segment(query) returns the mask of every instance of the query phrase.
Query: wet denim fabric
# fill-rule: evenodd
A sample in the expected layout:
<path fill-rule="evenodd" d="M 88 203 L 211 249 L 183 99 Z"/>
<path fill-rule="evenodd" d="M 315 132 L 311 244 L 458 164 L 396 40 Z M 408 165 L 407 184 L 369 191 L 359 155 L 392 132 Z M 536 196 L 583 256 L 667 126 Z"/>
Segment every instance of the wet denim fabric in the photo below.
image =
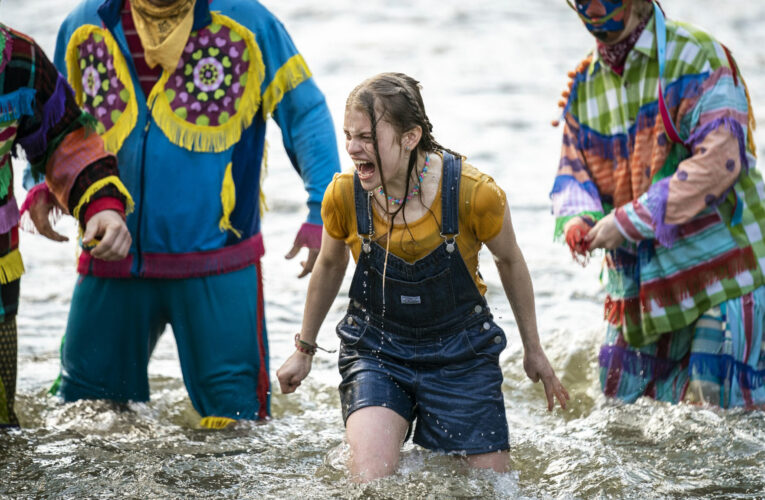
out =
<path fill-rule="evenodd" d="M 341 341 L 339 367 L 342 378 L 340 390 L 344 421 L 353 411 L 370 406 L 388 407 L 415 424 L 413 442 L 426 448 L 451 453 L 478 454 L 508 449 L 508 433 L 502 389 L 503 376 L 499 364 L 499 355 L 506 345 L 505 333 L 494 322 L 485 300 L 478 290 L 454 243 L 458 233 L 457 201 L 461 166 L 459 160 L 445 152 L 442 191 L 443 210 L 442 225 L 443 244 L 413 265 L 389 253 L 385 270 L 385 249 L 372 241 L 368 196 L 356 178 L 355 186 L 358 233 L 364 242 L 349 293 L 351 300 L 347 314 L 336 328 Z"/>

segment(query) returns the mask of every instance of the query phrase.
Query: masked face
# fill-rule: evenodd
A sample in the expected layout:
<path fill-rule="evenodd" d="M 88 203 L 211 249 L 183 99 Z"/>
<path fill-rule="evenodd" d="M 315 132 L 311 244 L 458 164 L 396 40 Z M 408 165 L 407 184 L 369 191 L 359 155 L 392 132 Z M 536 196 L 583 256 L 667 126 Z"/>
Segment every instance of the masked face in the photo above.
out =
<path fill-rule="evenodd" d="M 588 30 L 597 38 L 606 43 L 613 42 L 621 37 L 626 27 L 629 16 L 629 6 L 632 0 L 572 0 L 566 0 L 569 4 L 579 15 Z"/>

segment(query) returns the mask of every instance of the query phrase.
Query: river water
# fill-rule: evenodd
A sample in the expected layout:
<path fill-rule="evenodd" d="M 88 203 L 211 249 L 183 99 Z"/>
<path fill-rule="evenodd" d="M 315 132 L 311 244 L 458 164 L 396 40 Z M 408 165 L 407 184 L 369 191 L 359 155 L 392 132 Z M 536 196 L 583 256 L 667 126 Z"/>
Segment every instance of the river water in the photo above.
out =
<path fill-rule="evenodd" d="M 542 389 L 524 377 L 516 325 L 489 255 L 481 257 L 481 269 L 489 285 L 488 299 L 511 342 L 501 358 L 510 435 L 512 473 L 502 475 L 468 470 L 459 462 L 406 444 L 398 474 L 362 487 L 348 482 L 337 385 L 336 355 L 318 352 L 309 378 L 293 396 L 273 392 L 273 421 L 214 432 L 198 428 L 198 417 L 186 397 L 171 331 L 162 336 L 150 365 L 152 402 L 119 407 L 99 401 L 64 405 L 46 393 L 59 370 L 58 351 L 76 275 L 74 243 L 55 244 L 25 233 L 20 241 L 26 264 L 19 317 L 19 368 L 17 410 L 23 428 L 0 434 L 0 496 L 18 498 L 68 497 L 173 498 L 703 498 L 765 498 L 765 414 L 660 404 L 647 399 L 626 407 L 601 397 L 596 375 L 603 298 L 597 257 L 585 270 L 575 265 L 564 247 L 551 241 L 553 225 L 548 195 L 557 165 L 561 132 L 548 124 L 557 114 L 556 102 L 566 77 L 593 42 L 563 0 L 481 0 L 467 4 L 450 0 L 294 1 L 266 3 L 286 25 L 326 95 L 335 121 L 340 151 L 343 106 L 348 92 L 364 78 L 381 71 L 403 71 L 421 80 L 425 102 L 438 140 L 493 176 L 508 195 L 516 231 L 534 280 L 540 336 L 550 359 L 572 396 L 569 410 L 546 412 Z M 277 126 L 270 127 L 270 165 L 264 188 L 270 208 L 264 219 L 266 308 L 272 355 L 271 374 L 292 351 L 292 337 L 299 326 L 307 280 L 297 280 L 298 264 L 283 259 L 305 214 L 304 195 L 282 149 Z M 765 3 L 761 0 L 664 0 L 667 14 L 712 30 L 734 53 L 748 82 L 758 122 L 765 123 Z M 0 5 L 0 20 L 33 36 L 52 55 L 57 27 L 75 0 L 4 0 Z M 337 346 L 334 327 L 344 308 L 351 271 L 318 338 L 322 345 Z M 64 219 L 56 227 L 73 238 L 75 225 Z M 756 133 L 757 143 L 765 146 L 765 131 Z"/>

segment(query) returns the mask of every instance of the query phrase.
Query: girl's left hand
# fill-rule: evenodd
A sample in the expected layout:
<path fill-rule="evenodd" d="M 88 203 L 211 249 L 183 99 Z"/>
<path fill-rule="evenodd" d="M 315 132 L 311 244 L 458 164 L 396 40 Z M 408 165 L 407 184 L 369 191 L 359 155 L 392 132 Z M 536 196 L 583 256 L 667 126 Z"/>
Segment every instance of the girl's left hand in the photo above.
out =
<path fill-rule="evenodd" d="M 553 410 L 555 398 L 557 398 L 561 408 L 565 409 L 567 401 L 570 399 L 568 392 L 558 379 L 544 352 L 541 350 L 530 352 L 526 351 L 524 354 L 524 368 L 528 377 L 535 383 L 541 380 L 543 384 L 548 404 L 548 411 Z"/>
<path fill-rule="evenodd" d="M 616 226 L 613 213 L 607 215 L 600 220 L 595 225 L 584 238 L 590 250 L 598 248 L 609 249 L 614 249 L 620 246 L 624 240 L 624 237 Z"/>

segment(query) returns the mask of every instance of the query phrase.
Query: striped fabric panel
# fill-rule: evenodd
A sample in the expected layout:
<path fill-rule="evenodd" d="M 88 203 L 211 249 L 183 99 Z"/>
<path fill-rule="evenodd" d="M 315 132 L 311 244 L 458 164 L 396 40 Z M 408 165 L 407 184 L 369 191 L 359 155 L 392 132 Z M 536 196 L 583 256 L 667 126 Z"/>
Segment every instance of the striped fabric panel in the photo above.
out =
<path fill-rule="evenodd" d="M 597 189 L 592 182 L 580 184 L 574 177 L 559 177 L 556 181 L 560 181 L 560 186 L 555 187 L 551 196 L 553 207 L 553 213 L 560 217 L 576 215 L 586 212 L 603 212 L 602 205 L 597 195 L 593 195 L 592 190 L 597 194 Z"/>
<path fill-rule="evenodd" d="M 688 328 L 664 336 L 659 340 L 640 347 L 632 347 L 625 340 L 618 328 L 609 325 L 606 332 L 606 337 L 599 354 L 601 388 L 606 396 L 617 398 L 627 402 L 635 402 L 640 396 L 648 396 L 660 401 L 677 403 L 683 399 L 688 382 L 687 355 L 691 340 L 692 330 Z"/>
<path fill-rule="evenodd" d="M 0 200 L 7 200 L 12 198 L 13 190 L 13 174 L 12 169 L 11 154 L 16 136 L 17 132 L 17 120 L 0 124 Z"/>
<path fill-rule="evenodd" d="M 161 76 L 162 69 L 159 64 L 154 68 L 150 68 L 146 62 L 143 47 L 132 17 L 130 1 L 125 0 L 121 13 L 121 18 L 124 32 L 130 53 L 134 63 L 141 87 L 146 97 L 150 94 L 152 89 Z"/>
<path fill-rule="evenodd" d="M 17 129 L 14 122 L 9 123 L 0 124 L 0 156 L 4 156 L 10 153 L 14 143 L 16 137 Z"/>
<path fill-rule="evenodd" d="M 635 242 L 644 238 L 643 234 L 632 223 L 628 217 L 626 216 L 623 208 L 618 208 L 615 212 L 615 216 L 614 221 L 619 231 L 624 238 L 631 242 Z"/>
<path fill-rule="evenodd" d="M 616 223 L 625 237 L 632 242 L 636 242 L 640 240 L 654 238 L 654 224 L 652 214 L 642 205 L 636 201 L 619 208 L 614 211 Z M 714 209 L 708 208 L 691 220 L 677 227 L 677 237 L 682 238 L 689 238 L 708 229 L 712 226 L 730 220 L 730 216 L 723 217 Z M 737 241 L 739 247 L 749 247 L 749 240 L 742 238 Z"/>
<path fill-rule="evenodd" d="M 656 340 L 665 332 L 673 331 L 692 323 L 705 310 L 726 300 L 749 292 L 763 284 L 762 274 L 758 271 L 743 270 L 728 279 L 713 280 L 695 294 L 686 296 L 676 301 L 668 301 L 660 296 L 653 298 L 640 297 L 639 281 L 636 280 L 635 267 L 626 267 L 617 270 L 608 269 L 608 283 L 606 287 L 607 297 L 604 314 L 610 323 L 616 326 L 620 325 L 624 336 L 631 345 L 640 346 Z"/>
<path fill-rule="evenodd" d="M 609 297 L 613 299 L 636 298 L 639 296 L 639 266 L 638 245 L 624 245 L 612 252 L 606 254 L 605 262 L 607 274 L 607 281 L 605 284 L 605 290 Z"/>
<path fill-rule="evenodd" d="M 680 125 L 688 130 L 693 126 L 701 126 L 722 116 L 732 116 L 746 129 L 748 118 L 748 109 L 745 91 L 740 82 L 734 81 L 733 74 L 730 68 L 724 67 L 712 72 L 701 86 L 701 93 L 698 99 L 693 102 L 694 106 L 692 111 L 683 117 Z"/>
<path fill-rule="evenodd" d="M 644 285 L 654 280 L 671 278 L 675 274 L 683 272 L 722 254 L 738 248 L 735 242 L 729 235 L 728 229 L 719 216 L 717 216 L 717 223 L 677 241 L 671 249 L 658 245 L 654 248 L 655 256 L 641 267 L 641 280 Z"/>
<path fill-rule="evenodd" d="M 656 301 L 651 301 L 648 305 L 650 312 L 643 315 L 643 332 L 666 332 L 676 330 L 691 323 L 707 309 L 721 303 L 730 297 L 740 296 L 753 290 L 763 284 L 761 274 L 754 275 L 751 271 L 744 271 L 733 278 L 713 283 L 703 290 L 692 297 L 687 298 L 680 303 L 663 307 Z M 643 336 L 650 338 L 649 334 Z"/>
<path fill-rule="evenodd" d="M 47 177 L 49 188 L 63 206 L 70 207 L 70 192 L 78 176 L 90 165 L 111 155 L 104 150 L 102 137 L 97 134 L 92 133 L 81 127 L 66 135 L 50 158 L 46 169 L 49 173 Z M 111 165 L 112 169 L 116 169 L 115 165 Z"/>
<path fill-rule="evenodd" d="M 748 176 L 743 177 L 736 186 L 736 192 L 739 200 L 743 205 L 743 213 L 741 223 L 730 228 L 731 233 L 741 247 L 745 242 L 751 245 L 758 260 L 760 269 L 765 269 L 765 183 L 763 183 L 762 174 L 756 170 L 752 170 Z"/>
<path fill-rule="evenodd" d="M 601 386 L 605 395 L 632 402 L 641 396 L 648 396 L 660 401 L 675 403 L 682 401 L 711 404 L 726 408 L 735 407 L 754 408 L 765 403 L 765 345 L 763 339 L 765 320 L 765 288 L 760 287 L 752 292 L 724 302 L 703 312 L 693 324 L 673 331 L 654 342 L 638 347 L 629 346 L 619 328 L 609 325 L 599 357 Z"/>
<path fill-rule="evenodd" d="M 615 218 L 622 234 L 628 239 L 632 241 L 636 241 L 653 237 L 654 233 L 654 226 L 650 212 L 641 204 L 634 201 L 615 210 Z"/>

